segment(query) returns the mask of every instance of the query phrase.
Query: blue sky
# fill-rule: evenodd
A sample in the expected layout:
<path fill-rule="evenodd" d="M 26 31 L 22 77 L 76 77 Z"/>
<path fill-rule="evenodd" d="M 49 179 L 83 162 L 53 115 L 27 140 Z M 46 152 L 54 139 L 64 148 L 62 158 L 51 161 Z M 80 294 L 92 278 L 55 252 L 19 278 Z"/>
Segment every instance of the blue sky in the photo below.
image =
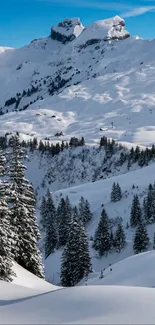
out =
<path fill-rule="evenodd" d="M 35 38 L 43 37 L 49 35 L 51 26 L 56 24 L 60 21 L 67 17 L 80 17 L 84 26 L 96 20 L 102 19 L 113 16 L 117 14 L 125 19 L 128 31 L 133 35 L 138 35 L 144 38 L 155 38 L 155 0 L 146 1 L 146 0 L 102 0 L 0 0 L 0 46 L 6 46 L 19 47 L 26 44 Z"/>

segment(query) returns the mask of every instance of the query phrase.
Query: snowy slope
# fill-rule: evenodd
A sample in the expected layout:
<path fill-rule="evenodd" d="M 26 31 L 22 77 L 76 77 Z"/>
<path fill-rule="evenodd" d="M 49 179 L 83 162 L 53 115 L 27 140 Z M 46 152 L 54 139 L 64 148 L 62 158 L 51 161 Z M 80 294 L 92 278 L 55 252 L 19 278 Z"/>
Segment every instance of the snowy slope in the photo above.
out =
<path fill-rule="evenodd" d="M 92 286 L 71 288 L 45 293 L 47 292 L 41 293 L 35 290 L 25 288 L 6 283 L 0 282 L 0 298 L 1 302 L 0 307 L 0 324 L 64 324 L 118 324 L 146 324 L 144 323 L 154 324 L 155 314 L 154 306 L 155 294 L 154 289 L 147 288 L 143 288 L 103 286 Z"/>
<path fill-rule="evenodd" d="M 94 233 L 99 221 L 102 209 L 102 204 L 103 204 L 110 218 L 121 217 L 126 228 L 126 223 L 129 222 L 132 200 L 134 194 L 138 194 L 141 204 L 147 192 L 148 185 L 154 181 L 153 177 L 155 168 L 154 162 L 152 165 L 122 175 L 116 176 L 103 180 L 78 186 L 72 187 L 68 189 L 58 191 L 52 194 L 58 204 L 60 197 L 68 196 L 73 206 L 78 205 L 81 195 L 90 202 L 91 208 L 93 215 L 92 221 L 88 224 L 87 228 L 88 236 L 94 236 Z M 108 268 L 109 264 L 114 264 L 134 254 L 132 244 L 133 246 L 133 240 L 135 229 L 130 228 L 126 230 L 125 228 L 127 244 L 121 253 L 114 252 L 107 255 L 107 257 L 98 258 L 96 252 L 91 248 L 92 242 L 90 242 L 90 253 L 92 260 L 93 269 L 98 272 L 105 268 Z M 50 255 L 45 261 L 45 268 L 46 278 L 53 283 L 58 284 L 60 280 L 60 266 L 61 252 L 57 250 L 55 253 Z M 110 200 L 110 195 L 113 183 L 114 182 L 119 183 L 122 189 L 123 196 L 120 202 L 113 203 Z M 152 243 L 155 230 L 155 224 L 147 226 L 150 239 L 150 244 L 149 248 L 152 249 Z M 133 184 L 136 185 L 134 189 L 132 188 Z"/>
<path fill-rule="evenodd" d="M 0 53 L 0 78 L 1 88 L 0 105 L 4 113 L 8 110 L 7 114 L 0 116 L 0 129 L 1 134 L 8 131 L 19 131 L 25 135 L 25 133 L 32 134 L 40 138 L 50 136 L 59 131 L 63 131 L 65 140 L 73 136 L 85 136 L 87 143 L 95 143 L 103 135 L 115 138 L 120 141 L 124 141 L 146 145 L 152 144 L 154 140 L 154 110 L 155 100 L 154 96 L 155 78 L 155 40 L 143 40 L 136 37 L 131 37 L 121 40 L 104 41 L 105 31 L 105 25 L 109 32 L 119 25 L 125 32 L 124 21 L 118 17 L 108 20 L 99 21 L 88 27 L 74 40 L 64 44 L 58 40 L 54 40 L 49 37 L 33 41 L 28 45 L 20 49 L 11 50 Z M 17 110 L 25 109 L 28 104 L 27 110 L 10 113 L 16 109 L 15 105 L 5 106 L 5 101 L 17 96 L 16 94 L 30 89 L 33 85 L 37 90 L 29 96 L 25 95 L 21 97 Z M 83 36 L 86 42 L 81 48 Z M 95 38 L 100 39 L 99 43 L 94 43 Z M 50 118 L 54 114 L 57 118 Z M 115 123 L 112 129 L 111 122 Z"/>
<path fill-rule="evenodd" d="M 127 286 L 150 287 L 155 288 L 154 266 L 155 252 L 155 251 L 149 251 L 151 252 L 147 252 L 132 256 L 117 263 L 112 265 L 112 271 L 110 271 L 110 267 L 104 271 L 104 278 L 100 280 L 98 276 L 96 279 L 91 279 L 87 281 L 88 286 L 89 285 L 114 285 Z"/>
<path fill-rule="evenodd" d="M 41 291 L 49 291 L 56 290 L 59 288 L 39 278 L 38 277 L 26 270 L 22 267 L 16 263 L 14 263 L 13 266 L 13 271 L 14 271 L 16 275 L 14 278 L 12 283 L 17 285 L 29 288 L 34 289 Z"/>

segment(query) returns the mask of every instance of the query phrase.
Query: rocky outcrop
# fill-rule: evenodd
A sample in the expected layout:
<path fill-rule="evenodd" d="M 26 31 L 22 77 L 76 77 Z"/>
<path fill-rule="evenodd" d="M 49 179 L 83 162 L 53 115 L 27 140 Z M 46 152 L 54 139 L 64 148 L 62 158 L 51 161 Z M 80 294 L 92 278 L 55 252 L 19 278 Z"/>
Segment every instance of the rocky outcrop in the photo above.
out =
<path fill-rule="evenodd" d="M 89 45 L 91 43 L 93 44 L 94 39 L 96 43 L 102 41 L 119 40 L 127 38 L 131 35 L 129 33 L 125 28 L 125 21 L 121 18 L 119 16 L 115 16 L 115 17 L 103 20 L 100 20 L 93 23 L 85 28 L 83 32 L 77 40 L 76 43 L 77 46 L 84 47 L 85 45 Z"/>
<path fill-rule="evenodd" d="M 51 38 L 60 42 L 64 43 L 69 42 L 73 40 L 80 35 L 84 28 L 81 23 L 80 19 L 78 18 L 74 18 L 70 19 L 66 19 L 62 22 L 58 23 L 58 25 L 51 28 Z"/>

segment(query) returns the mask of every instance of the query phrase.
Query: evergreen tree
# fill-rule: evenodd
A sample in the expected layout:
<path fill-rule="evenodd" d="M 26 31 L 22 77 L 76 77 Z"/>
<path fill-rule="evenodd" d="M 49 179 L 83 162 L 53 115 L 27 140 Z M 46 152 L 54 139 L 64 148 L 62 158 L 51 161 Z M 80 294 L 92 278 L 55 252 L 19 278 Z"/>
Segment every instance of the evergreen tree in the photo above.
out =
<path fill-rule="evenodd" d="M 111 248 L 115 247 L 115 242 L 114 235 L 111 229 L 110 236 L 110 244 Z"/>
<path fill-rule="evenodd" d="M 66 196 L 66 201 L 65 199 L 67 213 L 69 221 L 70 220 L 72 219 L 72 207 L 70 203 L 69 198 L 70 197 Z"/>
<path fill-rule="evenodd" d="M 111 202 L 116 202 L 116 185 L 114 181 L 112 188 L 111 195 Z"/>
<path fill-rule="evenodd" d="M 12 270 L 12 259 L 11 248 L 13 241 L 13 235 L 11 234 L 10 225 L 10 218 L 8 210 L 8 206 L 7 206 L 6 202 L 1 200 L 0 203 L 0 280 L 3 280 L 8 282 L 12 281 L 14 275 L 15 275 L 13 271 Z"/>
<path fill-rule="evenodd" d="M 122 193 L 121 188 L 118 182 L 116 185 L 116 191 L 115 195 L 116 197 L 116 201 L 120 201 L 122 197 Z"/>
<path fill-rule="evenodd" d="M 45 258 L 47 258 L 54 250 L 57 244 L 57 236 L 56 217 L 56 211 L 55 206 L 53 201 L 52 196 L 48 188 L 46 198 L 46 208 L 44 217 L 45 237 Z"/>
<path fill-rule="evenodd" d="M 136 230 L 136 233 L 135 234 L 133 246 L 134 252 L 136 254 L 140 253 L 144 251 L 148 248 L 149 240 L 149 239 L 146 227 L 144 221 L 143 223 L 142 219 L 138 226 Z"/>
<path fill-rule="evenodd" d="M 115 246 L 119 253 L 124 247 L 126 242 L 125 239 L 125 234 L 124 229 L 122 223 L 118 223 L 115 235 Z"/>
<path fill-rule="evenodd" d="M 114 181 L 112 188 L 111 195 L 111 202 L 116 202 L 121 200 L 122 196 L 121 188 L 118 182 L 117 185 Z"/>
<path fill-rule="evenodd" d="M 78 221 L 80 219 L 79 214 L 79 212 L 77 206 L 74 206 L 72 210 L 73 217 L 75 217 Z"/>
<path fill-rule="evenodd" d="M 13 136 L 10 142 L 12 148 L 12 152 L 10 161 L 9 174 L 11 184 L 10 187 L 10 196 L 9 200 L 11 215 L 11 227 L 14 234 L 15 245 L 12 248 L 12 252 L 15 260 L 22 266 L 39 277 L 43 277 L 43 267 L 41 258 L 40 253 L 37 247 L 37 242 L 40 236 L 36 219 L 35 212 L 35 199 L 33 187 L 25 177 L 25 171 L 26 167 L 21 163 L 24 157 L 24 153 L 22 149 L 20 144 L 18 135 Z"/>
<path fill-rule="evenodd" d="M 151 186 L 153 185 L 151 183 L 148 188 L 148 192 L 147 196 L 144 200 L 143 203 L 143 207 L 144 217 L 147 223 L 153 223 L 155 220 L 155 186 Z"/>
<path fill-rule="evenodd" d="M 59 215 L 57 216 L 58 228 L 59 235 L 58 236 L 58 246 L 59 248 L 65 246 L 63 245 L 67 245 L 66 244 L 68 237 L 70 229 L 71 221 L 71 214 L 69 209 L 68 211 L 68 202 L 66 205 L 66 201 L 62 198 L 59 205 L 58 210 Z"/>
<path fill-rule="evenodd" d="M 44 196 L 43 195 L 41 204 L 40 209 L 40 218 L 41 216 L 40 221 L 41 229 L 44 230 L 46 229 L 47 221 L 47 215 L 46 200 Z"/>
<path fill-rule="evenodd" d="M 153 249 L 155 249 L 155 234 L 154 232 L 153 243 Z"/>
<path fill-rule="evenodd" d="M 90 270 L 91 264 L 90 258 L 89 255 L 88 242 L 84 229 L 78 222 L 75 217 L 72 222 L 67 242 L 62 255 L 61 274 L 61 282 L 62 286 L 64 286 L 68 287 L 76 285 L 83 277 L 88 275 Z"/>
<path fill-rule="evenodd" d="M 88 201 L 89 200 L 85 200 L 83 199 L 85 198 L 81 197 L 79 205 L 79 218 L 82 222 L 84 225 L 89 221 L 92 219 L 92 214 L 90 209 L 90 205 Z"/>
<path fill-rule="evenodd" d="M 142 213 L 139 200 L 137 193 L 136 195 L 134 195 L 131 209 L 130 218 L 130 223 L 131 227 L 135 227 L 139 225 L 140 221 L 141 221 Z"/>
<path fill-rule="evenodd" d="M 109 219 L 105 210 L 104 208 L 102 211 L 100 220 L 97 228 L 95 232 L 94 241 L 93 247 L 98 251 L 100 256 L 102 256 L 106 254 L 110 251 L 111 245 L 110 236 L 109 223 Z"/>

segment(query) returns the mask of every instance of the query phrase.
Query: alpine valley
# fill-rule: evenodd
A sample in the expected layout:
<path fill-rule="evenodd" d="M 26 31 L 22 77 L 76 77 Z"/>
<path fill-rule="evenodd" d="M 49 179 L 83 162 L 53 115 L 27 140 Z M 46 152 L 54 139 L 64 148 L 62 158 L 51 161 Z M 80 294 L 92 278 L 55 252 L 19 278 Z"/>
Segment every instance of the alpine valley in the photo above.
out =
<path fill-rule="evenodd" d="M 85 27 L 79 18 L 66 19 L 50 29 L 47 38 L 33 40 L 30 44 L 18 49 L 0 47 L 0 173 L 1 177 L 0 190 L 0 246 L 3 247 L 4 229 L 10 217 L 15 221 L 11 226 L 11 234 L 7 230 L 8 242 L 16 243 L 15 250 L 10 248 L 11 272 L 5 281 L 1 269 L 1 257 L 7 253 L 0 250 L 0 324 L 104 324 L 153 324 L 155 317 L 154 301 L 155 295 L 155 176 L 155 39 L 145 40 L 137 36 L 130 36 L 123 19 L 117 16 L 108 19 L 97 21 Z M 40 267 L 38 247 L 42 253 L 44 270 Z M 4 160 L 9 171 L 3 174 Z M 24 255 L 24 244 L 30 255 Z M 33 220 L 35 207 L 37 222 Z M 39 228 L 41 236 L 37 236 L 37 228 Z M 33 248 L 38 238 L 37 249 Z M 20 202 L 19 209 L 14 209 Z M 5 214 L 9 217 L 5 221 Z M 31 233 L 33 223 L 33 236 Z M 19 236 L 18 231 L 23 235 Z"/>

